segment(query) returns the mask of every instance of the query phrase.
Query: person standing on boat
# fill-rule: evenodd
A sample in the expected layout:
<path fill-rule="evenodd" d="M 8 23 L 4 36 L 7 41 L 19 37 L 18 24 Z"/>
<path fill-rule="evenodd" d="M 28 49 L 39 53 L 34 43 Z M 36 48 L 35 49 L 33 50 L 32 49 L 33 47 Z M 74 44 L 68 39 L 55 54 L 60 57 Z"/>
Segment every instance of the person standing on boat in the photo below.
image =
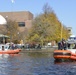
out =
<path fill-rule="evenodd" d="M 65 40 L 66 39 L 62 39 L 62 49 L 66 50 L 67 46 L 67 44 Z"/>
<path fill-rule="evenodd" d="M 59 43 L 58 41 L 58 50 L 66 50 L 67 46 L 67 44 L 65 40 L 66 39 L 62 39 Z"/>
<path fill-rule="evenodd" d="M 58 50 L 62 50 L 63 49 L 62 42 L 63 41 L 59 41 L 58 44 Z"/>

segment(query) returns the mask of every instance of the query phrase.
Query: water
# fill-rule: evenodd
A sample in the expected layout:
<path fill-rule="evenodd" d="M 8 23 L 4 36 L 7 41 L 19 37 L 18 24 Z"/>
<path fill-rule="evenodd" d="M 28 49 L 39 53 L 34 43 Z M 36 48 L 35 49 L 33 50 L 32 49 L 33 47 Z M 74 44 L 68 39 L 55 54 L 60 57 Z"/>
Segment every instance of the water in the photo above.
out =
<path fill-rule="evenodd" d="M 21 53 L 17 55 L 0 55 L 0 75 L 76 75 L 76 62 L 54 62 L 54 59 L 52 53 L 46 53 L 36 52 L 38 53 L 34 52 L 33 53 L 31 52 L 26 52 L 28 53 L 24 52 L 26 53 Z"/>

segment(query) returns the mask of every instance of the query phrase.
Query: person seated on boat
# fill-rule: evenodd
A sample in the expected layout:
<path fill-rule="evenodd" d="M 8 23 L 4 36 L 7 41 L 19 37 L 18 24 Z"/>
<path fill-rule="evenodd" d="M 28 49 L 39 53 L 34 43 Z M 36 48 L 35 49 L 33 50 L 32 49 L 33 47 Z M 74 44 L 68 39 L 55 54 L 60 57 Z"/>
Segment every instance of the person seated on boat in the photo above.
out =
<path fill-rule="evenodd" d="M 15 44 L 12 44 L 11 47 L 14 51 L 15 48 Z"/>
<path fill-rule="evenodd" d="M 14 50 L 15 49 L 15 45 L 13 44 L 9 44 L 9 49 Z"/>
<path fill-rule="evenodd" d="M 4 51 L 4 46 L 2 46 L 2 50 Z"/>

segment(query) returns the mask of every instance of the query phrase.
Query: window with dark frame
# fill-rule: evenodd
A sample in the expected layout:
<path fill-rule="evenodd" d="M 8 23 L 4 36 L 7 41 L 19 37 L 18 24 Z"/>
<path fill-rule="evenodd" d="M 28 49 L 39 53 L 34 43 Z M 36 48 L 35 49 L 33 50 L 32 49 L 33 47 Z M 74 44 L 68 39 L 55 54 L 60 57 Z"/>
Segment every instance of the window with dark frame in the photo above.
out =
<path fill-rule="evenodd" d="M 25 22 L 18 22 L 19 27 L 25 27 Z"/>

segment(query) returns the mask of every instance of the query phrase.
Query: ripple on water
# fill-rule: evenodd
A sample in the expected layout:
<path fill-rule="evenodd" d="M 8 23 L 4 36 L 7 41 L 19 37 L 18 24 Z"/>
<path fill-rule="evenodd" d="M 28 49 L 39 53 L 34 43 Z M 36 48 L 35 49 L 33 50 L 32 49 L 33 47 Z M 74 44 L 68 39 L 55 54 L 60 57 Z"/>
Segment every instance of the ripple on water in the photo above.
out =
<path fill-rule="evenodd" d="M 51 57 L 50 53 L 44 54 L 46 53 L 42 54 L 44 53 L 40 54 L 42 53 L 38 54 L 40 53 L 36 54 L 38 53 L 34 54 L 36 53 L 31 54 L 33 53 L 23 53 L 25 54 L 21 54 L 20 56 L 0 56 L 0 75 L 76 75 L 76 62 L 66 62 L 54 63 L 54 59 L 55 58 Z"/>

